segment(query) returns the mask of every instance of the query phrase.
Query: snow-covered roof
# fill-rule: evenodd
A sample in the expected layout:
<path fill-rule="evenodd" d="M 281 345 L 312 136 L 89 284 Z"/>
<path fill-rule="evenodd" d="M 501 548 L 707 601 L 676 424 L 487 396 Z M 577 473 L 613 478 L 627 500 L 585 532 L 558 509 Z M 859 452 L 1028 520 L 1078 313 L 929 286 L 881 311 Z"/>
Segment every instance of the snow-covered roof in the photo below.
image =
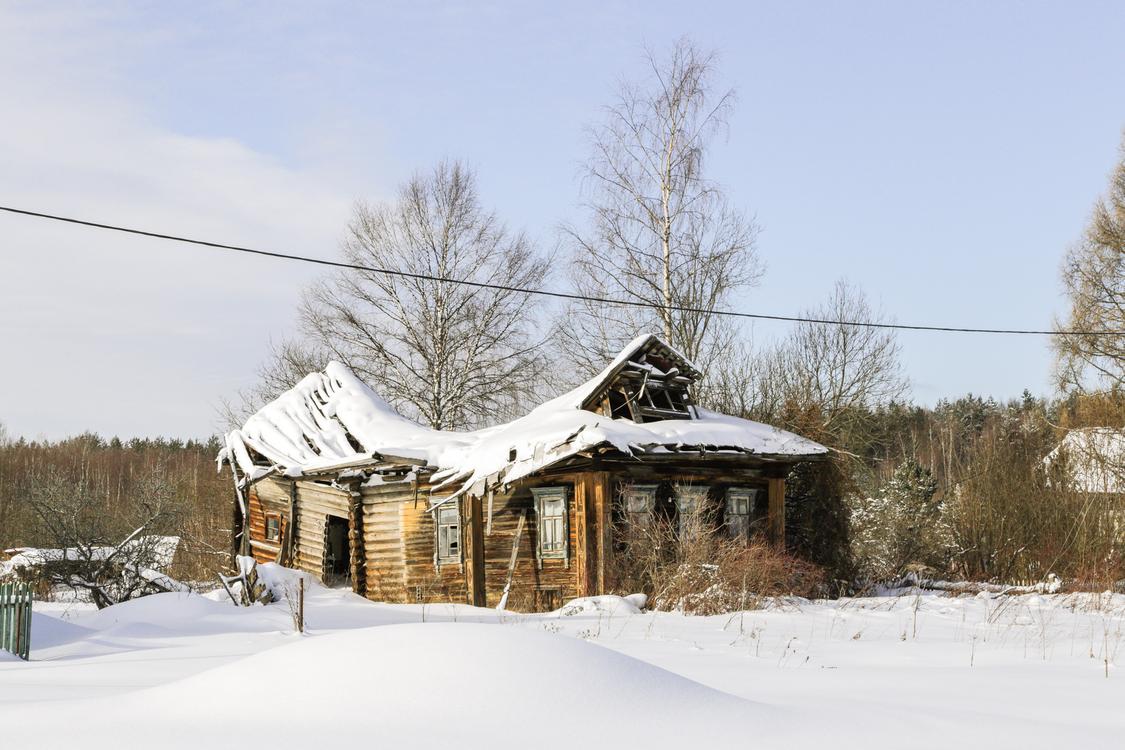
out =
<path fill-rule="evenodd" d="M 219 461 L 232 460 L 246 477 L 254 479 L 274 471 L 292 477 L 339 467 L 388 461 L 432 468 L 435 486 L 459 492 L 517 480 L 587 450 L 605 445 L 632 456 L 676 453 L 685 450 L 757 455 L 775 459 L 813 457 L 828 453 L 824 446 L 775 427 L 692 407 L 692 418 L 638 422 L 620 418 L 616 419 L 582 409 L 587 400 L 598 393 L 632 356 L 658 345 L 665 354 L 671 353 L 697 377 L 694 367 L 655 336 L 638 336 L 600 375 L 513 421 L 476 431 L 442 431 L 423 426 L 398 414 L 385 400 L 344 366 L 333 361 L 321 372 L 312 373 L 248 419 L 242 428 L 228 433 Z"/>
<path fill-rule="evenodd" d="M 1070 430 L 1064 438 L 1043 460 L 1047 468 L 1065 456 L 1065 469 L 1073 489 L 1086 493 L 1125 493 L 1125 431 L 1115 428 L 1101 427 Z"/>

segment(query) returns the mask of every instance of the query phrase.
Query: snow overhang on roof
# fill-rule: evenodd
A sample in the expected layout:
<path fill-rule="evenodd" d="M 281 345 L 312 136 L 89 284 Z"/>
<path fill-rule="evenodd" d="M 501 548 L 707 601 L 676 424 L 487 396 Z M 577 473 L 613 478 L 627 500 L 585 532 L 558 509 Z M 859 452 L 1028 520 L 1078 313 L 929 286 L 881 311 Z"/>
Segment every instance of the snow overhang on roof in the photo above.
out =
<path fill-rule="evenodd" d="M 586 451 L 605 446 L 633 456 L 696 452 L 723 452 L 789 461 L 823 456 L 828 449 L 814 442 L 775 427 L 693 407 L 690 418 L 638 422 L 605 416 L 583 409 L 640 352 L 657 351 L 666 358 L 675 357 L 677 368 L 694 382 L 699 370 L 655 336 L 639 336 L 598 376 L 567 393 L 537 407 L 521 419 L 481 430 L 462 432 L 433 430 L 403 417 L 344 366 L 332 361 L 323 372 L 313 373 L 250 417 L 242 428 L 228 433 L 218 460 L 232 462 L 249 481 L 275 472 L 292 477 L 383 463 L 412 464 L 432 469 L 435 487 L 458 493 L 516 480 Z"/>

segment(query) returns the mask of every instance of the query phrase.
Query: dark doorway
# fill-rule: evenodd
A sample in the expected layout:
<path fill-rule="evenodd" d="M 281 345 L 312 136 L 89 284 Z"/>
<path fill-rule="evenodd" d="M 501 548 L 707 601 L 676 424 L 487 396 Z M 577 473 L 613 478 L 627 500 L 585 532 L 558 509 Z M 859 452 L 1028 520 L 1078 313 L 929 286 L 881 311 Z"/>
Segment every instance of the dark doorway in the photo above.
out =
<path fill-rule="evenodd" d="M 326 522 L 325 539 L 325 583 L 329 585 L 345 581 L 349 578 L 350 566 L 349 532 L 347 519 L 328 515 Z"/>

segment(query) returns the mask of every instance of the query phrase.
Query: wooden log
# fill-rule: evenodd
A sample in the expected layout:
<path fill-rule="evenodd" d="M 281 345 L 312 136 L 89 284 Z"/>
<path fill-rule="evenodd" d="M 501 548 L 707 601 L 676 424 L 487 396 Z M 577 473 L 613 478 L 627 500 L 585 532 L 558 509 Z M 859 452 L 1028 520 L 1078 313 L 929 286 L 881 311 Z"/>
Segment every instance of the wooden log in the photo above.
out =
<path fill-rule="evenodd" d="M 366 560 L 364 518 L 362 495 L 353 486 L 351 493 L 349 512 L 349 545 L 352 586 L 353 592 L 362 595 L 366 595 Z"/>

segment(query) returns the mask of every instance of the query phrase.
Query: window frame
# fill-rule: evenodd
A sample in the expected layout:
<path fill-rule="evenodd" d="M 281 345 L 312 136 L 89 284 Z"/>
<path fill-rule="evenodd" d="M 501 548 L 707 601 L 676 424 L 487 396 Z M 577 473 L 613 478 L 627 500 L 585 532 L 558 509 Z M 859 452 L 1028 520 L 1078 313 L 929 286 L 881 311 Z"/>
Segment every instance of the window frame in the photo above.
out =
<path fill-rule="evenodd" d="M 434 510 L 435 544 L 434 553 L 435 565 L 439 566 L 453 564 L 462 564 L 464 547 L 463 540 L 463 527 L 460 506 L 460 499 L 445 501 Z M 457 529 L 451 534 L 442 532 L 451 528 Z"/>
<path fill-rule="evenodd" d="M 636 484 L 630 483 L 621 485 L 619 492 L 621 499 L 621 506 L 624 518 L 629 525 L 638 528 L 650 527 L 653 523 L 660 484 L 654 483 Z M 635 509 L 634 499 L 643 498 L 645 506 L 643 510 Z"/>
<path fill-rule="evenodd" d="M 730 538 L 748 540 L 754 526 L 756 505 L 762 489 L 758 487 L 740 485 L 727 487 L 725 494 L 724 515 L 724 525 Z M 735 512 L 733 502 L 737 495 L 744 495 L 745 504 L 745 512 L 739 513 Z"/>
<path fill-rule="evenodd" d="M 561 559 L 569 563 L 569 487 L 562 485 L 531 488 L 536 516 L 536 559 L 541 562 L 546 559 Z M 557 520 L 561 543 L 557 548 L 545 549 L 546 535 L 546 522 Z M 547 502 L 561 502 L 561 514 L 546 514 L 545 509 Z"/>
<path fill-rule="evenodd" d="M 268 542 L 280 542 L 282 534 L 282 522 L 280 514 L 274 513 L 265 514 L 264 529 L 264 539 Z M 271 536 L 271 522 L 275 525 L 276 533 Z"/>
<path fill-rule="evenodd" d="M 706 505 L 711 489 L 709 485 L 693 484 L 682 484 L 676 483 L 674 489 L 677 517 L 677 532 L 681 540 L 701 531 L 702 512 Z M 690 513 L 684 513 L 689 504 L 685 501 L 688 496 L 694 499 L 690 504 Z"/>

